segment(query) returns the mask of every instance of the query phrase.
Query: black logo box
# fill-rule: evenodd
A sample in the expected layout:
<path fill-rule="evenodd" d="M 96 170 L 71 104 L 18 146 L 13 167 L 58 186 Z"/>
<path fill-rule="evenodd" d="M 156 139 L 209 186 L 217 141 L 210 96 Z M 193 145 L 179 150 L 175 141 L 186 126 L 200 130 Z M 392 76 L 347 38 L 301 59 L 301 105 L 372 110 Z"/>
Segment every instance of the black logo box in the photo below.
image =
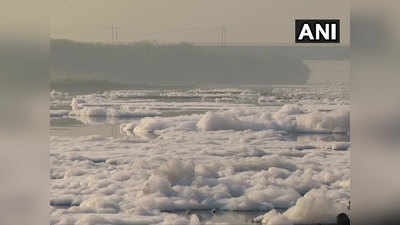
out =
<path fill-rule="evenodd" d="M 340 33 L 340 20 L 336 19 L 296 19 L 295 22 L 295 42 L 298 43 L 340 43 L 340 38 L 341 34 Z M 327 40 L 323 39 L 323 38 L 319 40 L 311 40 L 307 37 L 302 40 L 297 39 L 299 38 L 299 37 L 304 24 L 308 24 L 310 26 L 312 34 L 316 36 L 316 32 L 315 28 L 316 24 L 319 24 L 323 26 L 321 27 L 325 27 L 325 24 L 336 24 L 336 39 L 332 40 L 331 39 Z"/>

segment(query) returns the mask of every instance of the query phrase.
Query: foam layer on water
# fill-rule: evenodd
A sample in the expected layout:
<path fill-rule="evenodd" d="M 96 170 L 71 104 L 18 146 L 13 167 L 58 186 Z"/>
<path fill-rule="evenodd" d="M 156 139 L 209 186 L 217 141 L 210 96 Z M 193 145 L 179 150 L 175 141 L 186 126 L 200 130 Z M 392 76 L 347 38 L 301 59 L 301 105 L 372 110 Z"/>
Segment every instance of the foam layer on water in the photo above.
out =
<path fill-rule="evenodd" d="M 182 129 L 163 130 L 154 138 L 143 138 L 139 136 L 132 136 L 120 138 L 112 138 L 93 136 L 77 138 L 51 137 L 51 201 L 66 206 L 52 209 L 53 224 L 61 224 L 68 216 L 78 224 L 86 222 L 96 224 L 90 221 L 107 221 L 111 224 L 118 224 L 128 220 L 130 225 L 141 218 L 148 221 L 157 218 L 158 223 L 167 223 L 175 220 L 162 211 L 191 210 L 199 209 L 208 210 L 215 209 L 222 210 L 269 210 L 275 208 L 283 209 L 292 208 L 283 215 L 291 221 L 303 221 L 321 214 L 318 218 L 325 220 L 324 212 L 333 208 L 344 209 L 350 197 L 350 172 L 349 151 L 336 151 L 324 147 L 317 143 L 307 143 L 315 147 L 299 151 L 294 148 L 299 143 L 283 140 L 280 133 L 272 130 L 253 131 L 255 130 L 186 131 Z M 191 218 L 184 216 L 178 216 L 177 221 L 185 221 L 190 224 Z M 328 188 L 323 194 L 315 196 L 319 189 Z M 125 220 L 117 220 L 112 215 L 118 215 Z M 323 206 L 328 203 L 333 205 Z"/>
<path fill-rule="evenodd" d="M 233 109 L 229 111 L 219 112 L 208 112 L 203 115 L 182 116 L 171 118 L 163 118 L 159 117 L 153 118 L 144 118 L 135 126 L 131 123 L 121 125 L 121 130 L 127 134 L 132 133 L 139 135 L 146 133 L 154 133 L 155 131 L 166 130 L 212 131 L 225 130 L 253 130 L 255 131 L 271 129 L 297 133 L 345 133 L 349 132 L 349 111 L 344 108 L 328 112 L 312 111 L 314 112 L 306 112 L 300 107 L 296 105 L 284 105 L 281 109 L 274 113 L 262 110 L 255 110 L 245 111 L 242 109 Z"/>
<path fill-rule="evenodd" d="M 213 215 L 223 211 L 255 211 L 262 215 L 254 219 L 267 225 L 309 223 L 331 223 L 338 212 L 345 212 L 350 196 L 350 143 L 343 141 L 326 142 L 320 139 L 303 139 L 299 141 L 287 139 L 288 134 L 319 133 L 347 133 L 349 128 L 348 122 L 350 114 L 347 98 L 341 94 L 341 87 L 313 87 L 309 88 L 274 88 L 267 93 L 240 89 L 222 89 L 177 91 L 143 91 L 135 90 L 115 91 L 72 97 L 66 93 L 51 92 L 53 105 L 61 106 L 67 102 L 71 109 L 52 109 L 53 117 L 79 117 L 83 121 L 113 117 L 118 124 L 125 118 L 119 129 L 124 135 L 119 137 L 91 136 L 75 137 L 53 136 L 50 141 L 51 224 L 63 225 L 72 224 L 186 224 L 190 225 L 215 224 L 211 220 L 207 222 L 196 210 L 201 210 Z M 178 115 L 167 114 L 171 112 L 186 112 Z"/>

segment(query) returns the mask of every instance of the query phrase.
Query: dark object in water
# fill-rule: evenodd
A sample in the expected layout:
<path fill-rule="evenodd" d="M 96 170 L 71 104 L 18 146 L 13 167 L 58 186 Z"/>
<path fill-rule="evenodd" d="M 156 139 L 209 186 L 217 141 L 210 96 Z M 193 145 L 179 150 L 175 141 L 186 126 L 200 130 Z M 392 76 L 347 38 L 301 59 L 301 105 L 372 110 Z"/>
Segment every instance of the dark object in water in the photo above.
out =
<path fill-rule="evenodd" d="M 343 213 L 340 213 L 337 217 L 337 225 L 350 225 L 350 220 L 347 214 Z"/>

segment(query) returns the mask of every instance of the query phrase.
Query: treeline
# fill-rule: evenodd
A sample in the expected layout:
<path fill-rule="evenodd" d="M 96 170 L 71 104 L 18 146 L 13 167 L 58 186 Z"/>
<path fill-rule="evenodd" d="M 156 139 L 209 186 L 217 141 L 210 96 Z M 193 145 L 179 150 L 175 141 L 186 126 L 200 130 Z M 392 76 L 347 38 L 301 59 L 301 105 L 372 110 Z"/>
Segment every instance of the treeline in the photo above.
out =
<path fill-rule="evenodd" d="M 138 84 L 202 84 L 213 83 L 236 84 L 303 84 L 308 80 L 309 70 L 299 57 L 288 56 L 266 51 L 262 54 L 253 54 L 249 51 L 230 51 L 229 47 L 208 47 L 194 46 L 186 43 L 169 45 L 164 45 L 148 42 L 141 42 L 130 44 L 85 43 L 59 39 L 51 40 L 50 47 L 51 74 L 53 79 L 65 78 L 70 79 L 95 79 L 121 83 Z"/>

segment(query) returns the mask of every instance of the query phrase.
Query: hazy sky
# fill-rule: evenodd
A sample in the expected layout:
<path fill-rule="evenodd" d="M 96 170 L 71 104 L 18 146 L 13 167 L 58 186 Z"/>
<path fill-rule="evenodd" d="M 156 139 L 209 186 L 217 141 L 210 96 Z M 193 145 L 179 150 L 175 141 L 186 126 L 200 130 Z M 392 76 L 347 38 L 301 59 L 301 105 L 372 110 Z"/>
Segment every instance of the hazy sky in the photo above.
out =
<path fill-rule="evenodd" d="M 348 44 L 349 4 L 347 0 L 334 1 L 324 0 L 219 0 L 54 0 L 51 18 L 51 37 L 56 38 L 64 38 L 87 41 L 112 41 L 111 26 L 117 24 L 120 28 L 120 41 L 155 40 L 161 42 L 217 42 L 223 25 L 226 29 L 226 42 L 252 42 L 268 44 L 290 44 L 294 42 L 294 19 L 299 18 L 338 18 L 342 20 L 342 43 Z"/>

